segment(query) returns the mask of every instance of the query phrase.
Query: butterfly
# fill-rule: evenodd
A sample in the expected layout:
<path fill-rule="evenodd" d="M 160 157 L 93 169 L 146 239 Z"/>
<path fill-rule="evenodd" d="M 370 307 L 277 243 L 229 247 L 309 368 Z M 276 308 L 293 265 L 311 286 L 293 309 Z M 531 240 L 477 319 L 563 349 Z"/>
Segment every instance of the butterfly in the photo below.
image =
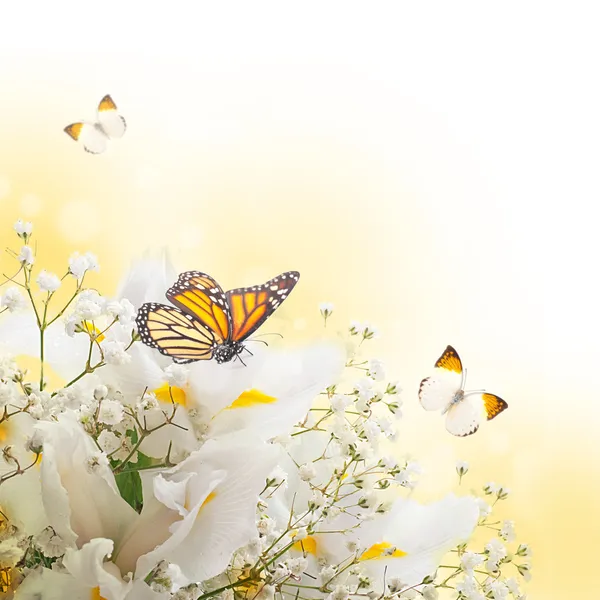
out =
<path fill-rule="evenodd" d="M 481 390 L 477 391 L 465 391 L 464 387 L 466 378 L 459 355 L 453 347 L 449 345 L 435 364 L 434 375 L 422 380 L 419 390 L 419 397 L 422 407 L 429 411 L 442 410 L 442 415 L 446 414 L 446 428 L 451 434 L 462 437 L 470 435 L 477 431 L 483 419 L 491 420 L 507 408 L 507 403 L 499 397 Z"/>
<path fill-rule="evenodd" d="M 157 303 L 146 303 L 139 309 L 136 319 L 137 328 L 142 341 L 149 346 L 172 358 L 177 363 L 186 363 L 214 358 L 219 363 L 225 363 L 240 355 L 245 348 L 244 342 L 267 320 L 286 298 L 298 282 L 300 274 L 295 271 L 285 272 L 261 285 L 230 290 L 225 293 L 217 282 L 207 274 L 196 271 L 189 271 L 181 274 L 175 284 L 167 290 L 166 297 L 174 306 Z"/>
<path fill-rule="evenodd" d="M 112 139 L 121 138 L 124 134 L 126 130 L 126 123 L 124 118 L 118 114 L 116 105 L 109 94 L 102 98 L 99 104 L 97 111 L 97 121 L 93 122 L 78 122 L 68 125 L 64 130 L 71 138 L 82 143 L 85 150 L 90 153 L 95 154 L 103 153 L 107 148 L 108 141 Z"/>

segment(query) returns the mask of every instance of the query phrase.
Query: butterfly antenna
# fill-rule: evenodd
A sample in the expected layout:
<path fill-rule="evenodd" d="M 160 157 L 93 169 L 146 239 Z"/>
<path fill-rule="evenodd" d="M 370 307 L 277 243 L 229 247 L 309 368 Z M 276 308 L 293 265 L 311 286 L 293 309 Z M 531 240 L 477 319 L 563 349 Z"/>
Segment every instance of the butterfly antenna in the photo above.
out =
<path fill-rule="evenodd" d="M 265 344 L 266 346 L 270 345 L 265 341 L 263 340 L 253 339 L 249 338 L 251 339 L 246 340 L 246 344 L 248 342 L 256 342 Z"/>
<path fill-rule="evenodd" d="M 262 337 L 269 335 L 276 335 L 283 339 L 284 336 L 281 334 L 277 332 L 269 332 L 261 334 L 254 336 L 255 338 Z"/>

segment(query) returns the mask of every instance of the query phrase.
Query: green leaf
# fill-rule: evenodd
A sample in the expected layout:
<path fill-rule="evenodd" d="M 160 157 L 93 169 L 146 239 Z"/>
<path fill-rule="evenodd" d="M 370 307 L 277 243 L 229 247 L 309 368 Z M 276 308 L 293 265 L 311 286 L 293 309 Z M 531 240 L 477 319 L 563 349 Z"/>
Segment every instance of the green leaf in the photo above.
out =
<path fill-rule="evenodd" d="M 136 512 L 140 513 L 143 506 L 143 499 L 141 478 L 137 471 L 132 471 L 128 472 L 120 473 L 114 476 L 121 496 Z"/>

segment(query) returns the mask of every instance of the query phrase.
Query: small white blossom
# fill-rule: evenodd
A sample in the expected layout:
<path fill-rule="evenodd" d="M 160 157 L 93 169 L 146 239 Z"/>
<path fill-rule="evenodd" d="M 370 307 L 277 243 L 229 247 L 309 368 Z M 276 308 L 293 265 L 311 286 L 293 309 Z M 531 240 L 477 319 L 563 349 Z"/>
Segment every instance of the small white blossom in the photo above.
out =
<path fill-rule="evenodd" d="M 438 600 L 439 596 L 439 593 L 436 587 L 430 584 L 423 586 L 421 593 L 424 600 Z"/>
<path fill-rule="evenodd" d="M 98 422 L 110 425 L 116 425 L 124 418 L 124 411 L 123 406 L 120 402 L 113 400 L 104 400 L 100 406 L 98 416 Z"/>
<path fill-rule="evenodd" d="M 31 222 L 25 222 L 19 218 L 14 225 L 13 228 L 17 234 L 21 237 L 26 237 L 31 235 L 33 226 Z"/>
<path fill-rule="evenodd" d="M 131 356 L 126 352 L 124 343 L 119 341 L 113 340 L 115 341 L 110 341 L 103 344 L 104 359 L 107 364 L 120 365 L 128 364 L 131 360 Z"/>
<path fill-rule="evenodd" d="M 88 253 L 82 255 L 77 252 L 74 252 L 69 259 L 69 273 L 79 281 L 87 271 L 91 270 L 98 271 L 98 264 L 95 255 Z"/>
<path fill-rule="evenodd" d="M 475 568 L 483 563 L 485 559 L 483 555 L 475 553 L 471 551 L 467 551 L 462 555 L 461 560 L 461 567 L 468 575 L 472 575 Z"/>
<path fill-rule="evenodd" d="M 509 543 L 513 542 L 516 538 L 514 526 L 514 521 L 509 520 L 505 520 L 499 533 L 500 537 L 505 541 Z"/>
<path fill-rule="evenodd" d="M 486 518 L 492 512 L 492 508 L 486 501 L 481 498 L 477 498 L 476 502 L 477 502 L 479 508 L 480 518 Z"/>
<path fill-rule="evenodd" d="M 107 457 L 105 453 L 101 452 L 95 452 L 86 458 L 85 465 L 87 471 L 91 474 L 100 474 L 106 471 L 109 467 L 109 462 Z"/>
<path fill-rule="evenodd" d="M 332 313 L 334 309 L 334 305 L 332 303 L 328 302 L 324 302 L 319 305 L 319 308 L 320 312 L 324 319 L 326 321 L 329 316 L 331 316 Z"/>
<path fill-rule="evenodd" d="M 349 588 L 343 585 L 339 585 L 327 596 L 327 600 L 348 600 L 349 596 Z"/>
<path fill-rule="evenodd" d="M 492 539 L 487 545 L 486 543 L 485 550 L 487 551 L 489 560 L 496 563 L 503 559 L 507 556 L 507 551 L 505 546 L 497 539 Z"/>
<path fill-rule="evenodd" d="M 119 448 L 121 444 L 120 438 L 112 432 L 107 430 L 103 430 L 98 437 L 97 441 L 99 446 L 105 453 L 110 454 Z"/>
<path fill-rule="evenodd" d="M 299 475 L 302 480 L 307 482 L 313 479 L 316 475 L 316 469 L 312 463 L 307 463 L 300 466 L 298 470 Z"/>
<path fill-rule="evenodd" d="M 24 245 L 21 249 L 19 254 L 17 258 L 21 264 L 33 265 L 35 261 L 34 253 L 30 246 Z"/>
<path fill-rule="evenodd" d="M 24 298 L 18 288 L 13 286 L 6 289 L 6 290 L 0 299 L 0 308 L 6 308 L 10 312 L 14 312 L 24 307 L 26 303 Z"/>
<path fill-rule="evenodd" d="M 303 557 L 298 557 L 287 560 L 285 564 L 288 569 L 292 575 L 299 578 L 306 569 L 308 565 L 308 561 Z"/>
<path fill-rule="evenodd" d="M 65 543 L 59 535 L 58 536 L 52 527 L 46 527 L 35 539 L 36 544 L 44 555 L 49 558 L 55 558 L 64 555 L 67 547 Z"/>
<path fill-rule="evenodd" d="M 488 592 L 492 594 L 493 600 L 505 600 L 509 594 L 509 590 L 505 583 L 499 580 L 495 580 L 488 583 L 486 587 Z"/>
<path fill-rule="evenodd" d="M 516 555 L 524 557 L 529 557 L 532 555 L 532 551 L 529 545 L 527 544 L 520 544 L 516 552 Z"/>
<path fill-rule="evenodd" d="M 461 477 L 463 476 L 468 472 L 469 468 L 469 463 L 465 461 L 459 460 L 456 464 L 456 470 L 460 478 Z"/>
<path fill-rule="evenodd" d="M 189 368 L 184 365 L 180 364 L 173 363 L 163 370 L 168 383 L 172 386 L 180 387 L 184 387 L 187 383 L 189 374 Z"/>
<path fill-rule="evenodd" d="M 376 393 L 373 387 L 373 380 L 365 378 L 358 381 L 354 384 L 354 389 L 359 399 L 364 402 L 368 402 L 375 397 Z"/>
<path fill-rule="evenodd" d="M 336 394 L 332 396 L 330 401 L 333 412 L 344 412 L 345 408 L 351 404 L 353 400 L 350 396 L 343 394 Z"/>
<path fill-rule="evenodd" d="M 57 275 L 54 274 L 43 269 L 39 274 L 36 280 L 41 290 L 47 292 L 51 293 L 56 291 L 60 286 L 61 282 Z"/>
<path fill-rule="evenodd" d="M 505 584 L 509 590 L 512 595 L 516 598 L 520 598 L 521 594 L 521 593 L 518 582 L 517 581 L 514 577 L 512 577 L 505 580 Z"/>
<path fill-rule="evenodd" d="M 387 581 L 387 586 L 389 590 L 392 594 L 398 592 L 403 589 L 407 585 L 398 577 L 392 577 Z"/>
<path fill-rule="evenodd" d="M 330 565 L 325 565 L 319 573 L 320 578 L 323 585 L 331 581 L 335 577 L 337 572 L 335 567 Z"/>
<path fill-rule="evenodd" d="M 370 377 L 376 381 L 381 381 L 385 379 L 385 374 L 384 363 L 378 359 L 374 358 L 369 361 L 368 373 Z"/>
<path fill-rule="evenodd" d="M 107 303 L 106 310 L 109 315 L 120 322 L 126 324 L 132 323 L 136 315 L 136 310 L 129 300 L 125 299 L 119 300 L 121 301 L 114 300 Z"/>
<path fill-rule="evenodd" d="M 21 559 L 25 553 L 25 549 L 18 538 L 10 538 L 5 540 L 0 541 L 0 566 L 13 568 Z"/>

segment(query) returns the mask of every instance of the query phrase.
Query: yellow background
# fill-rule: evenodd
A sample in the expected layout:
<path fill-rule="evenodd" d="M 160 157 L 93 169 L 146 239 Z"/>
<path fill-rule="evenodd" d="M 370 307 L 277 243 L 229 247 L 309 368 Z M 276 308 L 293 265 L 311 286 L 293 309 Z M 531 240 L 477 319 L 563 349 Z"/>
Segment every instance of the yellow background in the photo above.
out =
<path fill-rule="evenodd" d="M 34 221 L 43 266 L 62 273 L 72 250 L 93 250 L 103 269 L 92 281 L 110 295 L 130 260 L 149 248 L 169 246 L 178 268 L 210 271 L 226 288 L 257 283 L 286 269 L 299 269 L 302 282 L 281 311 L 290 338 L 312 335 L 320 326 L 316 304 L 328 299 L 337 305 L 331 327 L 342 329 L 350 319 L 369 320 L 382 331 L 372 348 L 402 382 L 406 416 L 398 447 L 423 459 L 427 472 L 425 492 L 444 488 L 454 481 L 453 461 L 464 458 L 473 464 L 466 485 L 494 480 L 513 489 L 500 515 L 515 520 L 519 539 L 531 543 L 535 552 L 530 598 L 592 597 L 600 522 L 597 511 L 600 484 L 597 440 L 600 423 L 598 279 L 598 224 L 600 136 L 597 17 L 590 4 L 506 3 L 218 3 L 168 3 L 155 10 L 143 3 L 93 5 L 89 3 L 5 3 L 0 10 L 0 205 L 2 245 L 17 246 L 10 227 L 18 216 Z M 469 371 L 469 387 L 485 387 L 509 401 L 509 410 L 469 439 L 452 439 L 439 416 L 423 412 L 416 399 L 417 385 L 449 342 L 456 347 Z M 101 156 L 88 155 L 61 131 L 73 120 L 92 118 L 98 100 L 111 92 L 129 125 L 126 135 Z"/>

